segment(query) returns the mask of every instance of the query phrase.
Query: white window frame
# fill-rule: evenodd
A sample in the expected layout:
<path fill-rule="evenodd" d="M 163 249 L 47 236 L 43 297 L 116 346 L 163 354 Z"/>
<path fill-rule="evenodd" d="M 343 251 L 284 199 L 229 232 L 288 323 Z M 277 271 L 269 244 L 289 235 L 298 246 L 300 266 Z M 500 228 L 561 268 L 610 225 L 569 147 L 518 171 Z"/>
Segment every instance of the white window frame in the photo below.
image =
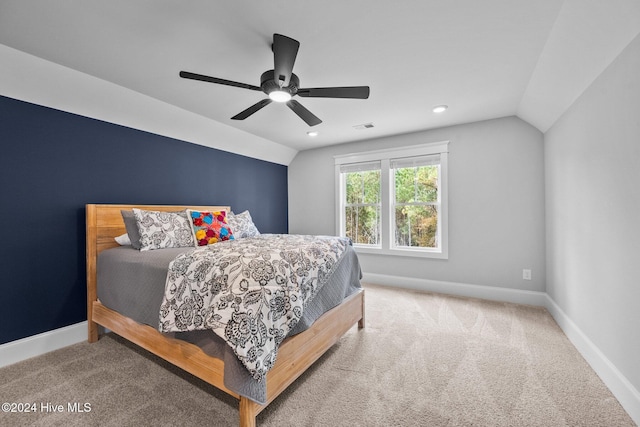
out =
<path fill-rule="evenodd" d="M 335 166 L 336 224 L 336 233 L 341 236 L 345 236 L 345 212 L 344 199 L 345 183 L 340 172 L 340 166 L 346 164 L 380 161 L 381 165 L 381 197 L 382 207 L 381 240 L 380 245 L 354 245 L 357 252 L 362 253 L 448 259 L 448 141 L 419 145 L 334 156 Z M 395 196 L 393 187 L 394 183 L 390 166 L 392 159 L 426 156 L 440 154 L 440 164 L 438 194 L 440 203 L 438 220 L 439 232 L 438 240 L 439 248 L 421 248 L 395 247 L 395 239 L 393 225 Z"/>

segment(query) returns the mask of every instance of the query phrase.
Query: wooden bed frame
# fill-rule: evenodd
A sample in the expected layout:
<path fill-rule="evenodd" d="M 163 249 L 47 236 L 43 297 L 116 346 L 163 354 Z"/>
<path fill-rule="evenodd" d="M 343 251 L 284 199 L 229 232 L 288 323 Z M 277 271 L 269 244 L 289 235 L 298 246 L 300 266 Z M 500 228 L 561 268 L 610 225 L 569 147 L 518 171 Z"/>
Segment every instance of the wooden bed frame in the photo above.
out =
<path fill-rule="evenodd" d="M 88 340 L 95 343 L 99 337 L 99 325 L 108 329 L 227 393 L 239 399 L 239 423 L 241 427 L 252 427 L 256 425 L 256 416 L 335 343 L 357 322 L 359 328 L 364 328 L 364 289 L 350 296 L 339 305 L 321 316 L 308 330 L 285 340 L 280 347 L 276 363 L 267 375 L 267 405 L 261 405 L 224 387 L 224 361 L 205 354 L 199 347 L 181 340 L 168 338 L 150 326 L 140 324 L 125 316 L 104 306 L 97 298 L 97 256 L 102 251 L 119 245 L 113 239 L 126 232 L 121 213 L 122 209 L 129 210 L 133 208 L 162 211 L 175 211 L 187 208 L 205 210 L 231 209 L 227 206 L 123 205 L 87 204 L 86 209 L 86 233 Z"/>

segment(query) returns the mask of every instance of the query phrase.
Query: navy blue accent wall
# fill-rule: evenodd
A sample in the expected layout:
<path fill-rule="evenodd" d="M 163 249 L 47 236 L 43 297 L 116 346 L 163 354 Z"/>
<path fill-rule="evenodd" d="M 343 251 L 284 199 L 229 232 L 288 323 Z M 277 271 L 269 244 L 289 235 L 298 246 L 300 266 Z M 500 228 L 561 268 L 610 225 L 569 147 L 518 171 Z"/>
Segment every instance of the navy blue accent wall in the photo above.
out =
<path fill-rule="evenodd" d="M 0 344 L 86 320 L 85 239 L 85 203 L 230 205 L 236 213 L 248 208 L 260 232 L 287 233 L 287 167 L 177 140 L 0 96 L 0 293 Z"/>

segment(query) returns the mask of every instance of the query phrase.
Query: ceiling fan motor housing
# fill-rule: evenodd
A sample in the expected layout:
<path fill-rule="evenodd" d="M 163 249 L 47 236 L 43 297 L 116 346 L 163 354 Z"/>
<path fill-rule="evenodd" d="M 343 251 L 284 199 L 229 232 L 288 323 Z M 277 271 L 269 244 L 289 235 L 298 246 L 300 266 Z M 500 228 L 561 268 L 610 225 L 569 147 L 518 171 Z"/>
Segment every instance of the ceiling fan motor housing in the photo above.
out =
<path fill-rule="evenodd" d="M 261 82 L 260 86 L 264 93 L 268 94 L 276 90 L 279 90 L 287 92 L 293 97 L 298 91 L 299 87 L 299 78 L 293 72 L 290 78 L 289 85 L 281 88 L 278 82 L 274 78 L 274 70 L 268 70 L 263 73 L 260 80 Z"/>

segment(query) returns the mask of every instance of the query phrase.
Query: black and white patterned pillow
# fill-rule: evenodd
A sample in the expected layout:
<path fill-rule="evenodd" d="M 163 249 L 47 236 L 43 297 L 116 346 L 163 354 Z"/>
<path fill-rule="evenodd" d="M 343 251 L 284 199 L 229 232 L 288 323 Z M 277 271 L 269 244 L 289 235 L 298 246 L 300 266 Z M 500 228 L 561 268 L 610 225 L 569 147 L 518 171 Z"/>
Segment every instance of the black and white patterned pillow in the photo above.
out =
<path fill-rule="evenodd" d="M 230 211 L 227 217 L 227 221 L 236 239 L 241 238 L 254 237 L 260 235 L 260 233 L 257 228 L 253 222 L 250 214 L 248 210 L 247 210 L 239 214 L 235 214 Z"/>
<path fill-rule="evenodd" d="M 181 247 L 193 247 L 195 244 L 190 225 L 187 216 L 186 211 L 178 212 L 171 212 L 149 211 L 134 208 L 133 211 L 136 221 L 138 230 L 140 234 L 140 251 L 168 248 Z"/>

